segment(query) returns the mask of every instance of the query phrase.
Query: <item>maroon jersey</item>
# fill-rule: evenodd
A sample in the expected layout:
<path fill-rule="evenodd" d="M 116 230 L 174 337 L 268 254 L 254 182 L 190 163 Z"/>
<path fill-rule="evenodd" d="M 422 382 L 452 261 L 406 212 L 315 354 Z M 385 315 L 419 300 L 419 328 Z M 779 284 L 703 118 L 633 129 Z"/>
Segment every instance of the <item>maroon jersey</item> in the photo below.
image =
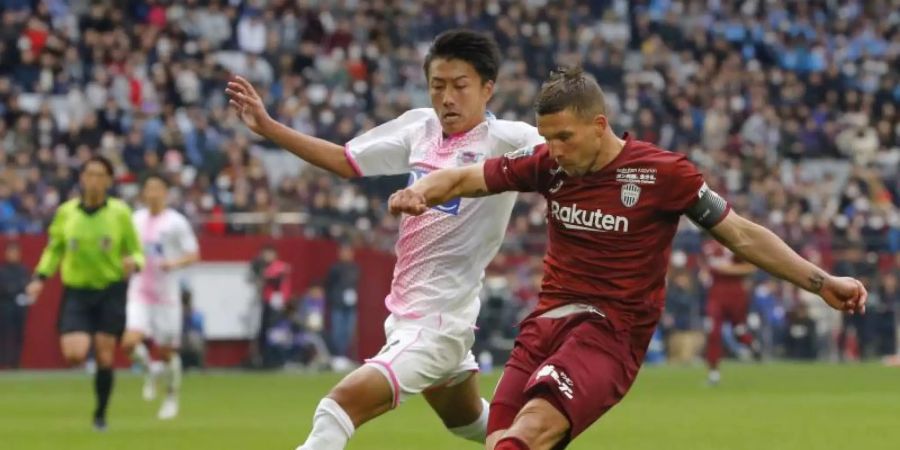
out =
<path fill-rule="evenodd" d="M 726 274 L 715 269 L 718 264 L 736 264 L 744 262 L 741 258 L 736 255 L 718 241 L 708 240 L 703 244 L 702 248 L 704 256 L 709 266 L 712 279 L 712 284 L 710 290 L 710 297 L 717 297 L 716 300 L 726 300 L 727 297 L 736 296 L 746 296 L 744 285 L 747 276 Z"/>
<path fill-rule="evenodd" d="M 511 153 L 485 162 L 484 175 L 488 189 L 494 193 L 510 190 L 541 193 L 548 201 L 548 247 L 544 262 L 544 275 L 539 303 L 533 316 L 567 303 L 594 303 L 613 321 L 626 326 L 641 324 L 658 316 L 664 302 L 665 275 L 668 267 L 671 245 L 681 214 L 695 203 L 707 188 L 699 171 L 684 155 L 663 150 L 649 143 L 635 140 L 626 134 L 624 147 L 619 155 L 601 170 L 578 177 L 569 177 L 550 156 L 545 144 Z"/>

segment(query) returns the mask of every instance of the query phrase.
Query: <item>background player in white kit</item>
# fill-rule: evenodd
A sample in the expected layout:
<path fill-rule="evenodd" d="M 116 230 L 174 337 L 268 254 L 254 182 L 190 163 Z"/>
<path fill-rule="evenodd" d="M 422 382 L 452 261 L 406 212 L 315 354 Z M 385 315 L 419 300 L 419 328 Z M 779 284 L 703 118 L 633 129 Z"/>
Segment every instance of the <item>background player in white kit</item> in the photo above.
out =
<path fill-rule="evenodd" d="M 144 399 L 149 401 L 156 397 L 156 377 L 162 374 L 166 384 L 167 394 L 157 415 L 162 420 L 174 418 L 178 413 L 178 395 L 181 379 L 181 361 L 178 353 L 182 332 L 182 312 L 179 283 L 180 269 L 199 260 L 199 248 L 197 240 L 189 222 L 181 213 L 167 207 L 168 181 L 159 174 L 150 174 L 143 179 L 141 195 L 145 207 L 134 212 L 133 219 L 146 255 L 146 264 L 143 270 L 132 276 L 129 286 L 126 316 L 126 330 L 122 346 L 145 371 Z M 156 368 L 143 341 L 146 337 L 152 339 L 156 345 L 163 360 L 162 370 Z"/>
<path fill-rule="evenodd" d="M 506 194 L 488 199 L 455 199 L 420 216 L 402 218 L 393 283 L 385 304 L 392 313 L 385 324 L 387 343 L 379 353 L 336 385 L 316 409 L 312 431 L 300 450 L 342 450 L 358 426 L 392 409 L 410 395 L 422 393 L 450 431 L 463 438 L 484 443 L 489 405 L 480 397 L 474 375 L 478 368 L 470 349 L 474 340 L 474 324 L 480 305 L 478 297 L 485 268 L 501 245 L 516 196 Z M 348 142 L 344 147 L 300 133 L 274 121 L 266 112 L 262 100 L 249 82 L 238 76 L 225 89 L 243 121 L 253 131 L 312 164 L 344 177 L 410 173 L 411 182 L 434 169 L 469 165 L 543 141 L 534 127 L 527 124 L 494 119 L 486 110 L 497 75 L 500 56 L 496 43 L 488 37 L 465 29 L 443 32 L 432 44 L 424 65 L 433 108 L 414 109 Z"/>

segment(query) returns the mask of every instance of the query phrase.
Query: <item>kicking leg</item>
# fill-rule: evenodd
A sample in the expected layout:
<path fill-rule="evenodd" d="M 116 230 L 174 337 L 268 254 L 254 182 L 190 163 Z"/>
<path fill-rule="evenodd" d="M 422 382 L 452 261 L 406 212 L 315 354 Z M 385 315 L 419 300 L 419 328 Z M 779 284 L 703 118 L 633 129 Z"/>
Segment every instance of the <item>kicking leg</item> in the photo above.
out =
<path fill-rule="evenodd" d="M 314 413 L 313 428 L 304 444 L 297 450 L 322 450 L 343 449 L 357 428 L 368 421 L 390 410 L 395 404 L 394 400 L 395 396 L 391 384 L 379 370 L 369 365 L 364 365 L 349 374 L 336 385 L 326 397 L 321 400 Z"/>
<path fill-rule="evenodd" d="M 473 371 L 463 382 L 451 386 L 434 388 L 423 392 L 425 399 L 442 420 L 445 426 L 454 434 L 464 439 L 484 444 L 487 433 L 487 426 L 490 404 L 479 395 L 477 377 Z"/>

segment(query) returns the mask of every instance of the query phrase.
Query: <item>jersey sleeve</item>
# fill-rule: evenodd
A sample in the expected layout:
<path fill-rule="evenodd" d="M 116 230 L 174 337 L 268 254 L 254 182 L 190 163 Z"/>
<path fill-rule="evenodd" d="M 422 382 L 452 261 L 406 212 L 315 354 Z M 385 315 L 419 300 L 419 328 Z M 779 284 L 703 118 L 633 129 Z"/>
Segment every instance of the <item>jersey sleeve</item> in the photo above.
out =
<path fill-rule="evenodd" d="M 547 157 L 546 146 L 542 145 L 523 147 L 499 157 L 486 160 L 484 164 L 484 178 L 488 190 L 493 193 L 498 193 L 508 191 L 533 192 L 542 190 L 544 176 Z"/>
<path fill-rule="evenodd" d="M 182 252 L 189 254 L 199 252 L 199 244 L 196 236 L 190 224 L 186 218 L 178 214 L 177 225 L 177 235 Z"/>
<path fill-rule="evenodd" d="M 665 201 L 662 206 L 664 210 L 679 214 L 683 214 L 700 200 L 708 189 L 701 172 L 683 155 L 679 155 L 674 163 L 670 165 L 665 176 L 664 185 Z"/>
<path fill-rule="evenodd" d="M 52 220 L 48 230 L 48 242 L 42 254 L 38 264 L 35 270 L 36 274 L 42 277 L 47 278 L 53 275 L 56 271 L 65 252 L 65 240 L 64 230 L 66 218 L 67 205 L 65 204 L 58 208 Z"/>
<path fill-rule="evenodd" d="M 131 256 L 139 268 L 145 267 L 145 260 L 141 243 L 136 227 L 131 210 L 126 204 L 122 203 L 119 215 L 122 237 L 122 252 L 124 256 Z"/>
<path fill-rule="evenodd" d="M 399 117 L 376 127 L 356 137 L 345 144 L 345 155 L 357 174 L 361 176 L 370 176 L 400 174 L 409 172 L 409 164 L 411 141 L 413 133 L 425 126 L 429 117 L 428 110 L 410 110 Z"/>

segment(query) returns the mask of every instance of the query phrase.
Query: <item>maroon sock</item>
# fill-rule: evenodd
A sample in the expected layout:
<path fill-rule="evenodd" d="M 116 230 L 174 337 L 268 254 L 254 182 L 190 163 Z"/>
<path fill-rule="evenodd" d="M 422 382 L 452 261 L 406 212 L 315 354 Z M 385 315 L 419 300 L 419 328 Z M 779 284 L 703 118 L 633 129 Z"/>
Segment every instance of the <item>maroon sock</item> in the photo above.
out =
<path fill-rule="evenodd" d="M 530 450 L 530 447 L 522 440 L 516 437 L 505 437 L 498 441 L 493 450 Z"/>

